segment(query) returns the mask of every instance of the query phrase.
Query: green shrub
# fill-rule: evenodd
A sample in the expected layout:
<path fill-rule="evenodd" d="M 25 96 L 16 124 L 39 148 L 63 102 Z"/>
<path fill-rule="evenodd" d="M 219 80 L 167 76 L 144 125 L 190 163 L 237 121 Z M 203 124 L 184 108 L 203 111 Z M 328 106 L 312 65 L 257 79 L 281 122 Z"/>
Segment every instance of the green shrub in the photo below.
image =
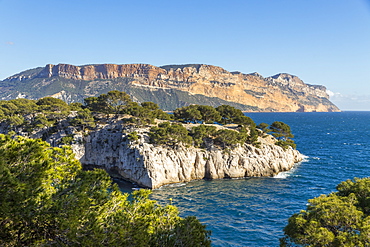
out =
<path fill-rule="evenodd" d="M 127 138 L 129 138 L 127 139 L 133 142 L 138 140 L 139 138 L 138 133 L 136 131 L 132 131 L 134 132 L 129 133 Z"/>
<path fill-rule="evenodd" d="M 217 131 L 215 135 L 216 136 L 215 141 L 217 143 L 223 148 L 235 146 L 236 144 L 241 143 L 240 137 L 240 133 L 237 131 L 225 129 L 221 129 Z"/>
<path fill-rule="evenodd" d="M 312 199 L 308 200 L 307 209 L 293 215 L 289 218 L 287 226 L 284 229 L 284 237 L 280 239 L 282 246 L 369 246 L 370 240 L 370 203 L 370 178 L 364 178 L 362 179 L 356 178 L 353 180 L 348 180 L 341 183 L 336 187 L 338 191 Z"/>
<path fill-rule="evenodd" d="M 130 199 L 128 194 L 123 194 L 105 171 L 100 169 L 86 171 L 82 170 L 81 164 L 76 160 L 70 147 L 54 148 L 39 139 L 29 139 L 18 136 L 14 138 L 0 134 L 0 227 L 0 246 L 148 246 L 210 246 L 210 232 L 194 217 L 181 218 L 176 207 L 172 205 L 162 206 L 148 198 L 151 192 L 147 190 L 139 190 L 132 193 Z"/>
<path fill-rule="evenodd" d="M 59 143 L 61 144 L 70 145 L 74 143 L 74 136 L 72 135 L 67 135 L 69 136 L 62 137 Z"/>
<path fill-rule="evenodd" d="M 179 124 L 167 122 L 165 122 L 158 124 L 158 126 L 159 127 L 155 126 L 150 129 L 149 135 L 151 143 L 156 144 L 176 145 L 180 143 L 182 143 L 188 145 L 192 143 L 192 140 L 186 128 L 181 125 L 183 124 Z"/>
<path fill-rule="evenodd" d="M 218 129 L 214 126 L 204 125 L 203 124 L 195 127 L 192 127 L 189 133 L 193 140 L 195 148 L 196 147 L 205 147 L 205 144 L 206 140 L 212 140 L 217 130 Z"/>

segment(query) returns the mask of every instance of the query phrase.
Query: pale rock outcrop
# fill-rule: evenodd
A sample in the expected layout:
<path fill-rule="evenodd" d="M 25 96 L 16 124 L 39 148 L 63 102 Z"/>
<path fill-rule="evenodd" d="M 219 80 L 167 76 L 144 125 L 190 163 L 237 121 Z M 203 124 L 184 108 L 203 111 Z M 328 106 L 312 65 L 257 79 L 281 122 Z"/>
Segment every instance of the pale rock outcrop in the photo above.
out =
<path fill-rule="evenodd" d="M 104 168 L 110 174 L 136 183 L 141 186 L 151 188 L 158 188 L 167 184 L 185 182 L 198 179 L 212 179 L 273 176 L 280 172 L 289 170 L 298 162 L 302 161 L 302 156 L 298 151 L 291 148 L 286 150 L 261 138 L 262 144 L 260 149 L 247 144 L 228 151 L 215 148 L 208 150 L 191 147 L 185 147 L 180 145 L 176 147 L 158 146 L 148 143 L 147 129 L 126 129 L 118 125 L 107 125 L 97 131 L 92 132 L 77 144 L 72 145 L 76 156 L 83 165 Z M 133 143 L 127 140 L 127 133 L 135 130 L 139 133 L 140 139 Z"/>
<path fill-rule="evenodd" d="M 187 147 L 180 145 L 173 147 L 163 145 L 159 146 L 149 143 L 148 131 L 150 127 L 135 127 L 125 124 L 119 119 L 111 120 L 99 124 L 94 130 L 83 130 L 69 125 L 66 120 L 59 122 L 57 131 L 53 132 L 46 128 L 40 129 L 30 135 L 19 128 L 16 133 L 33 138 L 41 138 L 46 135 L 47 140 L 53 147 L 62 145 L 62 137 L 73 136 L 72 149 L 77 159 L 85 166 L 105 169 L 111 176 L 121 178 L 135 183 L 143 187 L 152 188 L 158 188 L 167 184 L 186 182 L 199 179 L 215 179 L 272 176 L 280 172 L 289 170 L 297 163 L 303 160 L 303 155 L 298 151 L 291 148 L 285 149 L 274 144 L 276 140 L 270 134 L 258 140 L 261 144 L 260 148 L 245 144 L 234 149 L 224 150 L 212 146 L 208 150 L 192 147 Z M 126 137 L 133 131 L 138 132 L 139 140 L 132 142 Z M 7 133 L 7 125 L 3 121 L 0 125 L 0 133 Z M 189 127 L 195 126 L 188 124 Z"/>

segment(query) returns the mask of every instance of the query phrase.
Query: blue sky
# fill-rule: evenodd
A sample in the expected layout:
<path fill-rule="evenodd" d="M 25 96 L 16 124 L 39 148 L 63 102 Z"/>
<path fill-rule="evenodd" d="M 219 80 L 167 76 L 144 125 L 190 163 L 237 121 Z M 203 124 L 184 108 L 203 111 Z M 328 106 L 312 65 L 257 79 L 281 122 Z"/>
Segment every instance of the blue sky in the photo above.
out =
<path fill-rule="evenodd" d="M 107 0 L 103 1 L 89 0 L 0 0 L 0 80 L 26 69 L 43 66 L 47 64 L 67 63 L 76 65 L 102 63 L 146 63 L 158 66 L 169 64 L 199 63 L 220 66 L 230 71 L 240 71 L 244 73 L 258 72 L 266 77 L 283 72 L 299 76 L 305 83 L 325 85 L 333 94 L 332 101 L 344 110 L 370 110 L 370 0 L 217 0 L 160 1 L 146 0 L 129 1 L 123 0 Z"/>

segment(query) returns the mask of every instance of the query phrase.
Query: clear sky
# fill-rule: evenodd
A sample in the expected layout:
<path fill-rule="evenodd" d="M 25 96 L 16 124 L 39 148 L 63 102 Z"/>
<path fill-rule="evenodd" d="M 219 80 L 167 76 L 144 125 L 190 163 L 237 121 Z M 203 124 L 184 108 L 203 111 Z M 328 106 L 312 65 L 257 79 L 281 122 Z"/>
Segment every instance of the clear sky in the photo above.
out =
<path fill-rule="evenodd" d="M 0 0 L 0 80 L 24 70 L 49 64 L 67 63 L 77 65 L 103 63 L 127 64 L 132 63 L 145 63 L 156 65 L 198 63 L 216 65 L 231 71 L 239 71 L 245 73 L 257 72 L 266 77 L 282 72 L 298 75 L 305 83 L 325 85 L 333 94 L 332 100 L 343 110 L 370 110 L 370 0 L 189 0 L 185 1 L 167 0 L 139 0 L 133 1 L 117 0 Z"/>

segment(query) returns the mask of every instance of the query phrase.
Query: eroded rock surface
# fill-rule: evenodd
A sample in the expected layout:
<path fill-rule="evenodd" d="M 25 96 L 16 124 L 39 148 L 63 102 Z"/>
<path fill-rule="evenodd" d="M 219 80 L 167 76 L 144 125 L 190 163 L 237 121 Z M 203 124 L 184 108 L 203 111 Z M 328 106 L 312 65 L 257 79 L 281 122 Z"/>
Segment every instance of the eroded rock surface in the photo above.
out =
<path fill-rule="evenodd" d="M 271 135 L 267 135 L 263 138 L 259 137 L 260 148 L 245 144 L 234 148 L 226 149 L 211 145 L 208 149 L 204 149 L 192 147 L 186 147 L 180 144 L 175 146 L 155 145 L 150 143 L 148 135 L 150 127 L 137 127 L 124 123 L 125 115 L 112 119 L 101 119 L 93 130 L 88 130 L 70 126 L 66 120 L 61 120 L 53 130 L 46 128 L 38 129 L 31 133 L 23 131 L 21 126 L 17 130 L 17 134 L 35 138 L 43 138 L 53 146 L 63 145 L 63 137 L 73 137 L 72 148 L 76 158 L 87 167 L 103 168 L 114 177 L 118 177 L 136 183 L 141 186 L 149 188 L 158 188 L 167 184 L 177 183 L 200 179 L 213 179 L 274 176 L 280 172 L 289 170 L 298 162 L 302 161 L 303 155 L 298 151 L 291 148 L 285 149 L 274 144 L 276 140 Z M 130 141 L 127 136 L 135 130 L 140 138 L 136 141 Z M 7 133 L 7 126 L 4 122 L 0 124 L 0 133 Z M 188 129 L 196 125 L 187 124 Z M 217 128 L 227 128 L 218 125 Z"/>
<path fill-rule="evenodd" d="M 295 163 L 300 162 L 303 156 L 296 150 L 290 148 L 286 150 L 273 144 L 271 139 L 260 139 L 262 144 L 260 149 L 246 144 L 230 150 L 222 150 L 215 148 L 208 150 L 191 147 L 186 147 L 181 145 L 174 147 L 158 146 L 148 143 L 147 128 L 135 129 L 126 129 L 119 125 L 108 125 L 97 131 L 91 132 L 88 136 L 84 137 L 82 143 L 72 145 L 77 158 L 85 165 L 104 168 L 112 175 L 134 182 L 141 186 L 151 188 L 158 188 L 163 185 L 207 178 L 214 179 L 271 176 L 276 175 L 277 173 L 291 169 Z M 139 133 L 140 139 L 134 143 L 127 140 L 127 134 L 134 130 Z"/>
<path fill-rule="evenodd" d="M 67 64 L 61 64 L 55 65 L 49 64 L 42 68 L 32 69 L 10 77 L 0 83 L 0 99 L 11 99 L 19 97 L 34 99 L 50 96 L 62 99 L 68 102 L 82 102 L 85 97 L 96 96 L 111 90 L 118 90 L 128 92 L 135 101 L 152 101 L 160 106 L 164 110 L 171 110 L 191 104 L 204 104 L 214 106 L 229 104 L 242 110 L 247 111 L 302 112 L 325 112 L 340 111 L 337 107 L 329 101 L 329 97 L 324 86 L 306 84 L 296 76 L 284 73 L 265 78 L 257 73 L 246 74 L 238 72 L 230 72 L 220 67 L 202 64 L 170 65 L 158 67 L 147 64 L 104 64 L 76 66 Z"/>

